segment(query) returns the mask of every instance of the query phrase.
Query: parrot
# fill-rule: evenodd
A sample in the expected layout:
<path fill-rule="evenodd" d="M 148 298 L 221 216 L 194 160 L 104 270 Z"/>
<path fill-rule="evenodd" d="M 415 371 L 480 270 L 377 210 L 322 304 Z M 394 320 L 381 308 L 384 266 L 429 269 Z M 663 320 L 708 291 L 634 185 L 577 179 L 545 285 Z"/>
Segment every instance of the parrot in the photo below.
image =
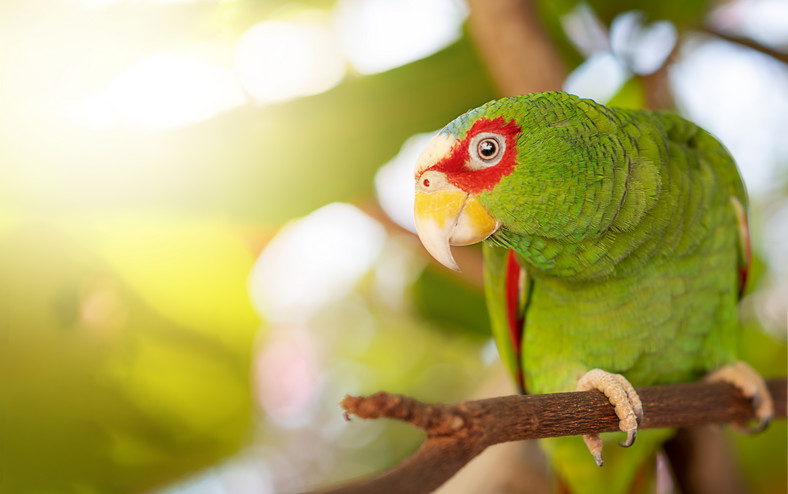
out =
<path fill-rule="evenodd" d="M 521 393 L 535 394 L 591 390 L 602 391 L 614 408 L 626 438 L 621 444 L 632 449 L 606 449 L 607 463 L 602 458 L 603 445 L 621 433 L 591 434 L 541 440 L 559 487 L 572 493 L 629 492 L 642 473 L 674 431 L 668 429 L 636 430 L 645 412 L 634 387 L 687 382 L 702 378 L 728 382 L 752 400 L 758 431 L 767 425 L 773 414 L 773 403 L 761 375 L 738 358 L 739 324 L 736 310 L 746 282 L 751 259 L 746 191 L 734 160 L 722 144 L 699 126 L 671 112 L 614 108 L 562 92 L 540 92 L 494 100 L 460 115 L 433 136 L 416 160 L 414 214 L 417 233 L 425 249 L 443 266 L 460 271 L 450 248 L 482 242 L 485 298 L 497 351 Z"/>

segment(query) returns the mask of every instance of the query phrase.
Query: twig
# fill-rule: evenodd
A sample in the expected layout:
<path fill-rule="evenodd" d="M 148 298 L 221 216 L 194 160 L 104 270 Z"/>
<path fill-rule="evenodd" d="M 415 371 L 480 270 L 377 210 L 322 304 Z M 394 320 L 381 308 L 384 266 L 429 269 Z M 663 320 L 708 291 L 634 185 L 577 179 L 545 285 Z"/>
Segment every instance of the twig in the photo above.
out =
<path fill-rule="evenodd" d="M 439 404 L 428 405 L 407 397 L 380 392 L 367 397 L 346 397 L 341 403 L 349 418 L 352 414 L 365 419 L 392 418 L 402 420 L 425 430 L 427 438 L 418 451 L 398 466 L 384 474 L 330 490 L 319 491 L 323 494 L 398 493 L 427 493 L 436 489 L 487 447 L 503 442 L 618 430 L 618 421 L 613 408 L 600 392 L 583 392 L 520 396 L 516 395 L 447 405 Z M 694 383 L 646 387 L 637 389 L 644 406 L 644 418 L 640 429 L 689 427 L 708 424 L 743 423 L 752 418 L 751 403 L 727 383 Z M 775 406 L 775 417 L 785 417 L 788 381 L 784 377 L 767 381 Z"/>
<path fill-rule="evenodd" d="M 701 31 L 726 41 L 746 47 L 769 56 L 781 62 L 788 64 L 788 53 L 774 49 L 757 42 L 752 39 L 728 34 L 719 30 L 706 28 Z"/>

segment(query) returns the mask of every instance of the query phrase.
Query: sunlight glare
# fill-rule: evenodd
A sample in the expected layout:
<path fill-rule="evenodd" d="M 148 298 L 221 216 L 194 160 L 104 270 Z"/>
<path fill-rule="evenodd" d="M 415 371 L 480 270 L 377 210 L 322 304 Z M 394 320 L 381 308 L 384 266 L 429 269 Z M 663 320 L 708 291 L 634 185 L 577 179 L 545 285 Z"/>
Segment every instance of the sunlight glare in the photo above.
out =
<path fill-rule="evenodd" d="M 239 41 L 235 57 L 235 65 L 243 86 L 257 101 L 264 103 L 283 102 L 302 96 L 321 93 L 337 85 L 344 77 L 346 63 L 339 49 L 332 32 L 322 23 L 316 20 L 305 19 L 297 21 L 265 21 L 250 28 Z"/>
<path fill-rule="evenodd" d="M 719 7 L 710 14 L 710 21 L 720 29 L 726 32 L 733 30 L 764 44 L 779 48 L 788 44 L 788 4 L 785 0 L 739 0 L 728 2 L 722 2 Z"/>
<path fill-rule="evenodd" d="M 76 3 L 80 4 L 86 8 L 98 9 L 110 7 L 118 4 L 121 0 L 76 0 Z"/>
<path fill-rule="evenodd" d="M 307 330 L 295 327 L 280 327 L 278 332 L 271 336 L 256 358 L 254 366 L 255 394 L 261 408 L 266 413 L 267 419 L 284 427 L 295 428 L 307 425 L 316 409 L 322 381 L 314 343 Z"/>
<path fill-rule="evenodd" d="M 644 14 L 639 11 L 629 11 L 618 15 L 611 23 L 610 32 L 610 43 L 612 53 L 624 60 L 628 68 L 636 74 L 647 75 L 657 71 L 665 62 L 673 50 L 678 38 L 678 32 L 672 22 L 666 20 L 653 22 L 649 24 L 644 23 Z"/>
<path fill-rule="evenodd" d="M 605 52 L 610 51 L 610 42 L 607 26 L 601 22 L 594 11 L 587 3 L 579 2 L 569 11 L 560 17 L 561 26 L 564 32 L 576 50 L 586 58 L 596 52 Z"/>
<path fill-rule="evenodd" d="M 428 56 L 458 40 L 462 34 L 462 25 L 467 15 L 467 7 L 461 2 L 454 0 L 340 0 L 335 8 L 334 22 L 346 55 L 355 69 L 363 74 L 382 72 Z"/>
<path fill-rule="evenodd" d="M 600 103 L 605 104 L 616 94 L 627 80 L 630 74 L 623 62 L 612 53 L 599 51 L 594 53 L 570 73 L 564 82 L 563 90 L 568 93 L 574 94 L 584 98 L 590 98 Z"/>
<path fill-rule="evenodd" d="M 146 3 L 155 6 L 165 6 L 180 5 L 194 3 L 222 3 L 227 0 L 72 0 L 87 8 L 99 9 L 111 7 L 124 3 L 129 4 L 133 4 Z"/>
<path fill-rule="evenodd" d="M 784 199 L 770 206 L 771 211 L 767 212 L 764 226 L 761 230 L 759 244 L 761 253 L 772 270 L 761 282 L 758 289 L 753 294 L 755 312 L 765 329 L 775 337 L 785 341 L 788 337 L 786 331 L 788 327 L 788 199 Z"/>
<path fill-rule="evenodd" d="M 107 98 L 113 108 L 122 116 L 134 123 L 153 129 L 161 129 L 177 127 L 206 120 L 227 109 L 244 104 L 245 97 L 231 69 L 210 63 L 190 56 L 174 54 L 157 54 L 143 60 L 119 76 L 108 90 Z"/>
<path fill-rule="evenodd" d="M 769 57 L 727 42 L 699 37 L 682 45 L 681 58 L 670 71 L 670 79 L 677 101 L 687 116 L 719 138 L 734 157 L 750 194 L 756 196 L 776 185 L 777 166 L 788 161 L 788 101 L 788 71 L 784 65 Z"/>
<path fill-rule="evenodd" d="M 151 491 L 157 494 L 218 494 L 241 493 L 272 494 L 276 492 L 274 484 L 274 475 L 269 464 L 262 457 L 247 452 L 238 455 L 219 465 L 213 465 L 189 478 L 177 480 L 173 485 L 157 490 Z"/>
<path fill-rule="evenodd" d="M 117 123 L 117 118 L 105 94 L 89 97 L 83 100 L 75 102 L 64 102 L 59 105 L 61 112 L 71 121 L 83 127 L 90 129 L 96 129 L 105 128 Z"/>
<path fill-rule="evenodd" d="M 413 208 L 415 197 L 414 166 L 419 155 L 428 143 L 437 132 L 416 134 L 405 141 L 397 155 L 379 169 L 375 176 L 374 182 L 378 201 L 386 214 L 400 226 L 416 234 Z"/>
<path fill-rule="evenodd" d="M 263 318 L 275 323 L 298 323 L 306 321 L 320 309 L 330 303 L 345 297 L 353 288 L 363 275 L 369 272 L 384 247 L 386 233 L 381 225 L 353 205 L 342 203 L 332 203 L 317 210 L 305 217 L 287 224 L 269 243 L 261 254 L 251 272 L 249 284 L 250 297 L 257 311 Z"/>

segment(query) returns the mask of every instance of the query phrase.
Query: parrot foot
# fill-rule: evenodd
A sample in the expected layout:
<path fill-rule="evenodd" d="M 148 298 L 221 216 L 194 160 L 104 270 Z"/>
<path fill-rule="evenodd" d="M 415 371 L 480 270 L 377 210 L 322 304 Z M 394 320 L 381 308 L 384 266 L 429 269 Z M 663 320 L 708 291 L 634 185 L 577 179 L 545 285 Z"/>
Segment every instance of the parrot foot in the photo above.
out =
<path fill-rule="evenodd" d="M 774 408 L 771 396 L 762 377 L 751 367 L 744 362 L 740 361 L 721 368 L 709 374 L 705 379 L 711 382 L 725 382 L 734 386 L 746 397 L 752 400 L 755 416 L 758 422 L 752 426 L 731 423 L 731 427 L 743 433 L 751 434 L 762 431 L 768 426 L 774 414 Z"/>
<path fill-rule="evenodd" d="M 578 380 L 576 391 L 585 391 L 594 389 L 603 392 L 614 407 L 619 420 L 619 429 L 627 433 L 627 440 L 619 444 L 623 447 L 629 447 L 634 443 L 637 432 L 638 423 L 643 417 L 642 403 L 636 391 L 626 378 L 619 374 L 614 374 L 598 369 L 591 369 Z M 598 434 L 586 434 L 582 436 L 598 466 L 603 466 L 602 451 L 603 442 Z"/>

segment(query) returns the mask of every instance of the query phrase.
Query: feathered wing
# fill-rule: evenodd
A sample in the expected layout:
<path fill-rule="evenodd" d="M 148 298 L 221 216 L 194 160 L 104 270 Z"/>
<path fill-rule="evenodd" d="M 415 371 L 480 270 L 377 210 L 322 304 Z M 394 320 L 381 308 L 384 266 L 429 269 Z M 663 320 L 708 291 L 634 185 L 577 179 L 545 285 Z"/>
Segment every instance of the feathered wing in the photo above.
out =
<path fill-rule="evenodd" d="M 526 271 L 519 262 L 513 250 L 492 245 L 486 242 L 483 245 L 485 294 L 494 339 L 502 360 L 517 384 L 520 392 L 525 394 L 524 375 L 522 360 L 522 345 L 526 322 L 526 316 L 533 280 L 529 278 Z"/>
<path fill-rule="evenodd" d="M 707 132 L 693 124 L 670 113 L 658 113 L 665 126 L 668 138 L 689 148 L 701 158 L 711 165 L 717 179 L 730 195 L 730 207 L 735 217 L 737 223 L 739 236 L 738 240 L 739 250 L 738 264 L 739 278 L 739 297 L 743 295 L 751 263 L 751 252 L 748 219 L 748 201 L 746 191 L 739 172 L 734 161 L 723 145 Z"/>

